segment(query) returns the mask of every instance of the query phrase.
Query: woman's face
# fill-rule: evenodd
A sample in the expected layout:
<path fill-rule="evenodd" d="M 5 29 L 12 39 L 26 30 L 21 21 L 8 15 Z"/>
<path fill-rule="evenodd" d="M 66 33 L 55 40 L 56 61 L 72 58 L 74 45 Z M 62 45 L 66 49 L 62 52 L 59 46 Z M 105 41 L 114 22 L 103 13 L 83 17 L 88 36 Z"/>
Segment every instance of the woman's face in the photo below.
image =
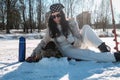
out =
<path fill-rule="evenodd" d="M 60 24 L 61 16 L 60 12 L 55 12 L 51 14 L 52 17 L 54 21 L 58 24 Z"/>

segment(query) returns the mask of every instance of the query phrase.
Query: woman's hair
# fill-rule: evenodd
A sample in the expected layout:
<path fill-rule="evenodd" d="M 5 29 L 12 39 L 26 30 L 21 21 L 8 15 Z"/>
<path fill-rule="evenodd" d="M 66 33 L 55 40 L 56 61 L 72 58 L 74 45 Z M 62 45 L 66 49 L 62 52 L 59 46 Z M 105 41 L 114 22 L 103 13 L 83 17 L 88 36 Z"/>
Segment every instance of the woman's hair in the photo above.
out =
<path fill-rule="evenodd" d="M 48 22 L 48 26 L 50 31 L 50 35 L 52 38 L 60 36 L 61 33 L 60 32 L 57 27 L 57 22 L 56 24 L 52 17 L 51 15 Z M 60 11 L 60 16 L 61 14 L 60 18 L 61 17 L 60 23 L 62 30 L 63 35 L 64 35 L 66 38 L 69 33 L 69 26 L 68 21 L 65 19 L 65 15 L 63 11 Z"/>

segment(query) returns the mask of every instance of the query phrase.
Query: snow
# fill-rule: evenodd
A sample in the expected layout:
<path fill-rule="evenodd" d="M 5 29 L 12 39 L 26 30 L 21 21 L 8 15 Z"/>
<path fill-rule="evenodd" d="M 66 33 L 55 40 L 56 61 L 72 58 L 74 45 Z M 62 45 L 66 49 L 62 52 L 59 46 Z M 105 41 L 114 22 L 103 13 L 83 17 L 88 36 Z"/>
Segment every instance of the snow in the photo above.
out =
<path fill-rule="evenodd" d="M 8 37 L 7 36 L 6 39 L 0 39 L 0 76 L 0 80 L 119 80 L 120 78 L 120 64 L 119 62 L 115 62 L 115 63 L 110 62 L 104 63 L 106 62 L 87 61 L 76 61 L 74 60 L 68 61 L 66 57 L 61 58 L 57 59 L 59 58 L 50 57 L 52 58 L 44 58 L 38 62 L 36 63 L 18 62 L 18 56 L 19 42 L 18 38 L 16 38 L 14 40 L 12 37 L 10 41 Z M 31 33 L 31 38 L 27 38 L 26 41 L 26 58 L 31 55 L 31 54 L 33 50 L 41 40 L 42 39 L 34 39 L 34 34 L 32 35 Z M 115 51 L 113 48 L 114 46 L 113 37 L 109 37 L 105 38 L 101 38 L 104 42 L 112 48 L 112 52 L 113 51 Z M 118 38 L 118 41 L 120 41 L 120 38 Z M 16 36 L 14 35 L 10 34 L 12 35 L 11 36 Z M 18 37 L 18 35 L 20 36 L 18 33 L 17 37 Z M 7 35 L 9 36 L 11 35 Z"/>

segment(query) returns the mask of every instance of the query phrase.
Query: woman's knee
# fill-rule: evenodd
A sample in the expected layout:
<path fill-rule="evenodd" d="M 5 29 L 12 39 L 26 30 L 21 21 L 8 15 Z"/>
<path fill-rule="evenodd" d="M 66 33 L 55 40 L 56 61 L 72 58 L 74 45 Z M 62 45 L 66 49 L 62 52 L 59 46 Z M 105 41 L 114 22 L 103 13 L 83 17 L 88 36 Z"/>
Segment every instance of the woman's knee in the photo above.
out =
<path fill-rule="evenodd" d="M 91 30 L 91 27 L 88 25 L 84 25 L 81 30 L 81 34 L 83 34 L 83 35 L 90 30 Z"/>
<path fill-rule="evenodd" d="M 91 29 L 90 25 L 84 25 L 82 28 L 83 30 L 90 29 Z"/>

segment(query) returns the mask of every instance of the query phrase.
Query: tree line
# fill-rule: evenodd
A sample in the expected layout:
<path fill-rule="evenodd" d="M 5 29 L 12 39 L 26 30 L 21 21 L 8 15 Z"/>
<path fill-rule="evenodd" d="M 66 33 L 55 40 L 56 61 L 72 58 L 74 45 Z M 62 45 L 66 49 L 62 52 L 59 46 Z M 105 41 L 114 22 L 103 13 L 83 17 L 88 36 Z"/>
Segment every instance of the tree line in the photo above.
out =
<path fill-rule="evenodd" d="M 98 4 L 94 5 L 92 4 L 95 4 L 95 0 L 0 0 L 0 30 L 6 30 L 6 33 L 10 33 L 10 30 L 13 29 L 23 29 L 23 32 L 26 33 L 32 33 L 36 28 L 39 33 L 41 30 L 46 28 L 49 15 L 49 6 L 54 3 L 61 3 L 65 6 L 65 10 L 64 10 L 66 14 L 67 18 L 70 18 L 78 16 L 73 14 L 75 14 L 79 13 L 79 14 L 85 11 L 90 11 L 90 13 L 94 13 L 94 14 L 91 18 L 93 19 L 90 22 L 90 24 L 94 23 L 94 26 L 97 28 L 101 25 L 104 30 L 109 23 L 110 16 L 108 15 L 112 14 L 110 12 L 110 7 L 109 0 L 101 0 L 101 2 L 98 6 Z M 99 11 L 97 10 L 98 8 L 99 10 Z M 81 22 L 80 24 L 82 24 Z"/>

